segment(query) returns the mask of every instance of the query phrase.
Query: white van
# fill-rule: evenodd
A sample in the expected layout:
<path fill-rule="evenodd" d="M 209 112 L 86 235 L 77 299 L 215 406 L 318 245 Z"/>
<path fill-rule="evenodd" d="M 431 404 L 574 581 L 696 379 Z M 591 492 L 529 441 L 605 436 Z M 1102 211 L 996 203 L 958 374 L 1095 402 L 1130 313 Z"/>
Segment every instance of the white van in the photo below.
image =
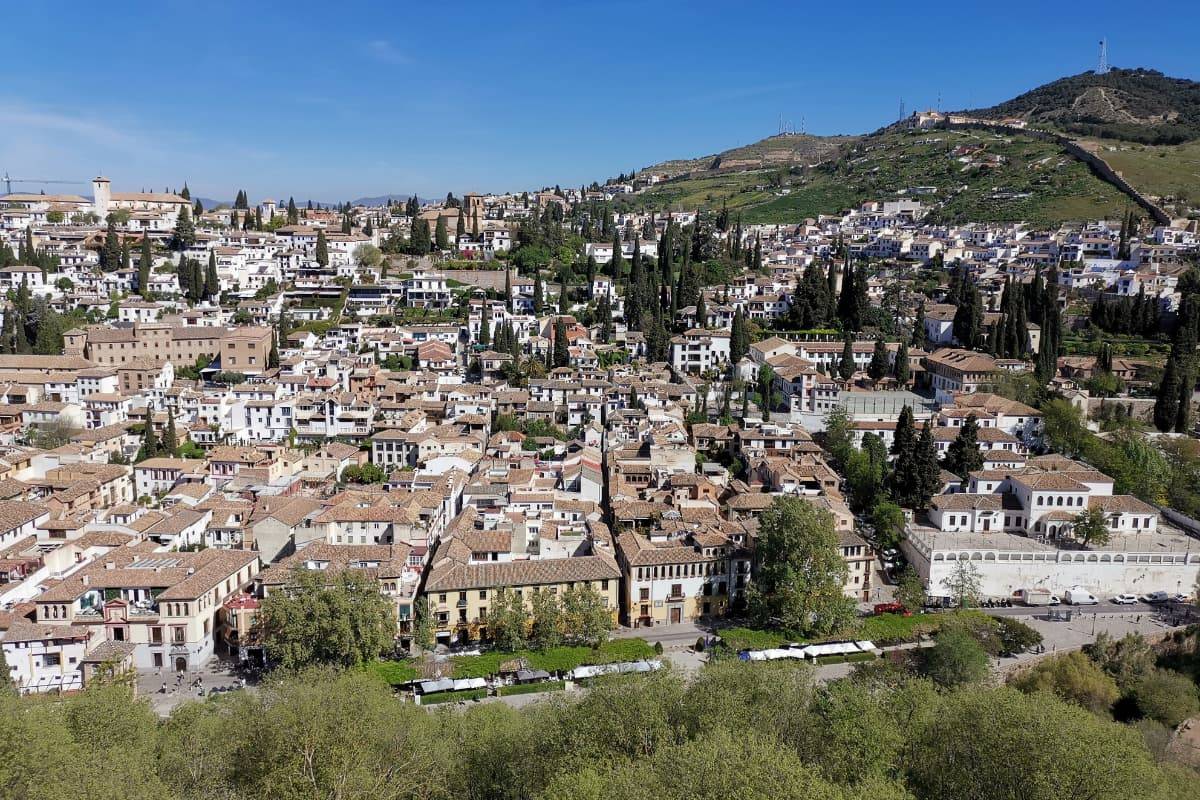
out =
<path fill-rule="evenodd" d="M 1073 605 L 1095 605 L 1099 603 L 1097 597 L 1082 587 L 1072 587 L 1064 593 L 1063 599 L 1066 604 Z"/>

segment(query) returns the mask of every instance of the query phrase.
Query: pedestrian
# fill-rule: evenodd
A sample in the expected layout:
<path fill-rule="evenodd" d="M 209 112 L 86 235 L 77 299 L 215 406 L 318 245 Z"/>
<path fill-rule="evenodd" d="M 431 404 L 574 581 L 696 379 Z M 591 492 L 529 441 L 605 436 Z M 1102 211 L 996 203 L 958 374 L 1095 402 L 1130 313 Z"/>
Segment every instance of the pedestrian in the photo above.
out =
<path fill-rule="evenodd" d="M 165 694 L 167 693 L 167 685 L 165 681 L 164 681 L 161 686 L 160 693 Z"/>

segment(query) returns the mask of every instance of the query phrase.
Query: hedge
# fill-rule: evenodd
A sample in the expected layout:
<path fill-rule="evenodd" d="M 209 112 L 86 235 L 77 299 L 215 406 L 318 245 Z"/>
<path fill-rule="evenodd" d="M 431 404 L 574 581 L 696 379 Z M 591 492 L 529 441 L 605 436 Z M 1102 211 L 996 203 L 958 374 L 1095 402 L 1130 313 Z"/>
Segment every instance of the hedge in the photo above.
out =
<path fill-rule="evenodd" d="M 467 690 L 438 692 L 421 696 L 421 705 L 430 705 L 462 701 L 472 701 L 481 699 L 487 697 L 489 691 L 484 688 Z"/>
<path fill-rule="evenodd" d="M 498 694 L 502 696 L 520 695 L 544 692 L 562 691 L 565 687 L 565 681 L 553 681 L 524 684 L 517 684 L 499 687 Z"/>

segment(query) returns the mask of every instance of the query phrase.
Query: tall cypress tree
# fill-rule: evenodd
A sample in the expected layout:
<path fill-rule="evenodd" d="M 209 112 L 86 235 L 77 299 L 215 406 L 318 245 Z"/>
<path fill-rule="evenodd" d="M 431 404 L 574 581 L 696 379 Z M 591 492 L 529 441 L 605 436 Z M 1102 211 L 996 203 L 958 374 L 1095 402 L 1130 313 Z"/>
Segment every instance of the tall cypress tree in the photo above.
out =
<path fill-rule="evenodd" d="M 843 380 L 848 381 L 852 378 L 856 371 L 853 349 L 853 338 L 851 333 L 847 331 L 844 337 L 843 347 L 839 369 L 839 374 Z"/>
<path fill-rule="evenodd" d="M 139 293 L 144 298 L 150 298 L 150 277 L 152 258 L 151 240 L 148 233 L 144 233 L 141 245 L 141 250 L 139 259 L 138 276 Z"/>
<path fill-rule="evenodd" d="M 168 416 L 161 447 L 162 451 L 168 456 L 173 457 L 177 456 L 179 447 L 173 411 L 169 406 L 167 412 Z"/>
<path fill-rule="evenodd" d="M 318 231 L 316 245 L 316 262 L 323 267 L 328 266 L 329 262 L 328 246 L 324 231 L 323 229 Z"/>
<path fill-rule="evenodd" d="M 219 296 L 219 279 L 216 266 L 215 251 L 210 250 L 208 263 L 205 276 L 204 285 L 203 296 L 210 299 Z"/>
<path fill-rule="evenodd" d="M 908 343 L 902 339 L 899 344 L 893 365 L 893 369 L 892 373 L 901 389 L 907 384 L 910 378 L 909 352 Z"/>

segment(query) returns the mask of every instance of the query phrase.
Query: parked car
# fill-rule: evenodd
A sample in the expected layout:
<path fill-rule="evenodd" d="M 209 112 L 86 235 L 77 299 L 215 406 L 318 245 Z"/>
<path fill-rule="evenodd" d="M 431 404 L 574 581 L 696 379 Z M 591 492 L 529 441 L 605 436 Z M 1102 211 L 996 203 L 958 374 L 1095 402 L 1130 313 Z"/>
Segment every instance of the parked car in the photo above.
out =
<path fill-rule="evenodd" d="M 1063 598 L 1064 602 L 1070 605 L 1095 605 L 1099 603 L 1099 600 L 1087 590 L 1080 587 L 1072 587 L 1065 592 Z"/>
<path fill-rule="evenodd" d="M 1135 604 L 1139 601 L 1136 595 L 1128 593 L 1122 593 L 1112 598 L 1111 602 L 1115 604 L 1125 605 L 1130 604 Z"/>
<path fill-rule="evenodd" d="M 880 603 L 873 606 L 873 613 L 876 615 L 891 613 L 901 614 L 905 616 L 911 616 L 911 612 L 906 609 L 903 604 L 896 602 L 889 602 L 887 603 Z"/>
<path fill-rule="evenodd" d="M 1181 603 L 1185 604 L 1191 602 L 1191 598 L 1187 594 L 1181 593 L 1176 593 L 1170 597 L 1170 600 L 1175 603 Z"/>
<path fill-rule="evenodd" d="M 1155 591 L 1142 595 L 1140 598 L 1141 601 L 1149 604 L 1161 604 L 1166 602 L 1171 598 L 1166 591 Z"/>

